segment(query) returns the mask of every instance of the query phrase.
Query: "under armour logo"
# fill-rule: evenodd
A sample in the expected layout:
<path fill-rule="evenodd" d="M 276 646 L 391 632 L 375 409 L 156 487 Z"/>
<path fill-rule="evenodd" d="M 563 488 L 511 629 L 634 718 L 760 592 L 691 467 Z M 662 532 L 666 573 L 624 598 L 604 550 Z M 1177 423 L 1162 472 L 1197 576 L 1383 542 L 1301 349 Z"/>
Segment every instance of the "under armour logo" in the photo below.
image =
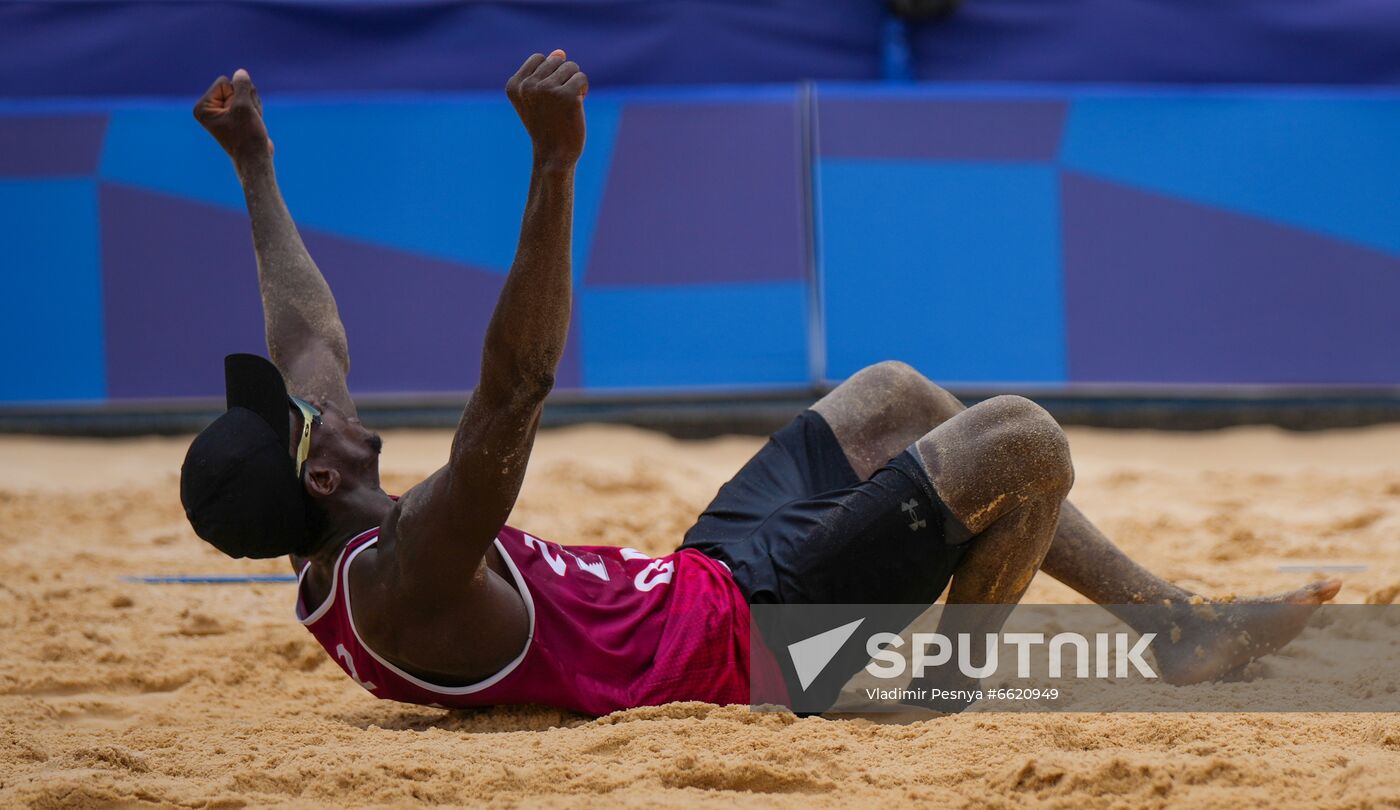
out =
<path fill-rule="evenodd" d="M 911 531 L 916 531 L 927 526 L 927 521 L 920 518 L 917 510 L 918 502 L 916 499 L 912 499 L 901 503 L 901 510 L 906 513 L 910 521 L 909 527 Z"/>

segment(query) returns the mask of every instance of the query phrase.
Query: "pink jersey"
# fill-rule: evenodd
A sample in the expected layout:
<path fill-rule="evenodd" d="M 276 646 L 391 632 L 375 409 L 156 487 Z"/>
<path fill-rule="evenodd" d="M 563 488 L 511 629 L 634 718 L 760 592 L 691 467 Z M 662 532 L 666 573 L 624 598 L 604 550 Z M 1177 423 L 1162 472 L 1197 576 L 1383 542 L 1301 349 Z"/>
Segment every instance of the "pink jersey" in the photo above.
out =
<path fill-rule="evenodd" d="M 526 605 L 531 628 L 521 653 L 497 673 L 475 684 L 439 687 L 401 670 L 364 644 L 354 626 L 347 572 L 358 554 L 378 541 L 379 529 L 367 530 L 347 543 L 336 563 L 331 591 L 322 605 L 308 612 L 299 581 L 297 616 L 350 678 L 379 698 L 451 708 L 499 704 L 541 704 L 593 714 L 681 700 L 696 700 L 724 704 L 749 702 L 749 609 L 724 564 L 688 548 L 656 559 L 632 549 L 602 546 L 561 546 L 505 526 L 494 542 Z"/>

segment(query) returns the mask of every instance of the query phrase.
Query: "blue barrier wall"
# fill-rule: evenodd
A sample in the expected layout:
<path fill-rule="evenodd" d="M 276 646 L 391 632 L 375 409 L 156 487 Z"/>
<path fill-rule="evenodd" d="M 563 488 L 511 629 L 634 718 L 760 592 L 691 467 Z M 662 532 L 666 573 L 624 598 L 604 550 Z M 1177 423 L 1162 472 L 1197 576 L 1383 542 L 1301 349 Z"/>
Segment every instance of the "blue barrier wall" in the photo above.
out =
<path fill-rule="evenodd" d="M 1400 319 L 1393 316 L 1400 280 L 1400 98 L 1380 95 L 1109 91 L 1092 89 L 958 92 L 935 88 L 886 91 L 825 87 L 818 95 L 816 161 L 828 378 L 840 379 L 866 364 L 896 354 L 948 382 L 1064 384 L 1396 384 L 1400 379 Z"/>
<path fill-rule="evenodd" d="M 0 401 L 139 399 L 214 395 L 222 388 L 219 356 L 262 348 L 260 303 L 242 195 L 228 160 L 179 102 L 9 109 L 0 116 L 0 272 L 8 287 L 0 340 L 26 350 L 0 354 Z M 574 256 L 576 295 L 572 334 L 558 378 L 559 388 L 597 390 L 805 385 L 808 381 L 808 276 L 797 89 L 621 99 L 594 93 L 588 101 L 588 145 L 577 175 Z M 508 102 L 493 95 L 358 103 L 268 100 L 268 120 L 277 148 L 281 185 L 312 253 L 335 290 L 352 342 L 352 384 L 359 393 L 460 391 L 475 384 L 484 327 L 514 253 L 529 173 L 530 145 Z"/>
<path fill-rule="evenodd" d="M 1400 96 L 1355 93 L 1134 91 L 818 85 L 768 88 L 590 94 L 588 147 L 579 170 L 574 255 L 577 306 L 559 387 L 585 392 L 806 387 L 891 356 L 946 382 L 1064 386 L 1080 384 L 1400 384 L 1400 321 L 1391 312 L 1400 295 Z M 263 346 L 249 229 L 232 168 L 181 102 L 10 102 L 0 110 L 0 272 L 7 292 L 0 305 L 0 402 L 144 400 L 218 395 L 221 354 Z M 528 142 L 505 99 L 496 94 L 342 100 L 266 97 L 284 192 L 340 302 L 352 343 L 356 393 L 408 395 L 463 390 L 475 383 L 483 328 L 513 254 L 528 173 Z"/>

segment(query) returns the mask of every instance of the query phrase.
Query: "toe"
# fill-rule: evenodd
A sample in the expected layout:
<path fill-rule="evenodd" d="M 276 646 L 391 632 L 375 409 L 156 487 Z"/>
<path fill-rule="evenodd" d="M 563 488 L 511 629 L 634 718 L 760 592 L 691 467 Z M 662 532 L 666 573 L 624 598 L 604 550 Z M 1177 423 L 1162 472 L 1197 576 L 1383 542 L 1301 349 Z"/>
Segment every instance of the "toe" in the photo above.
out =
<path fill-rule="evenodd" d="M 1342 585 L 1341 580 L 1331 579 L 1312 583 L 1296 592 L 1295 602 L 1301 604 L 1321 604 L 1334 598 L 1340 590 Z"/>

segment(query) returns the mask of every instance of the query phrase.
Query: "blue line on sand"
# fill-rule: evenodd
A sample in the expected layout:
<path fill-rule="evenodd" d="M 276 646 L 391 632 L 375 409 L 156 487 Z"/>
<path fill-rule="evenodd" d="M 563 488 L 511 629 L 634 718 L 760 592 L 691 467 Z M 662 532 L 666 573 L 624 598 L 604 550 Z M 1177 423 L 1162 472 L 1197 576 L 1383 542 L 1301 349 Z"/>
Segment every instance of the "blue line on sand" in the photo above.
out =
<path fill-rule="evenodd" d="M 275 575 L 194 575 L 172 576 L 130 576 L 122 577 L 122 581 L 148 584 L 231 584 L 296 582 L 297 576 L 290 574 L 277 574 Z"/>

